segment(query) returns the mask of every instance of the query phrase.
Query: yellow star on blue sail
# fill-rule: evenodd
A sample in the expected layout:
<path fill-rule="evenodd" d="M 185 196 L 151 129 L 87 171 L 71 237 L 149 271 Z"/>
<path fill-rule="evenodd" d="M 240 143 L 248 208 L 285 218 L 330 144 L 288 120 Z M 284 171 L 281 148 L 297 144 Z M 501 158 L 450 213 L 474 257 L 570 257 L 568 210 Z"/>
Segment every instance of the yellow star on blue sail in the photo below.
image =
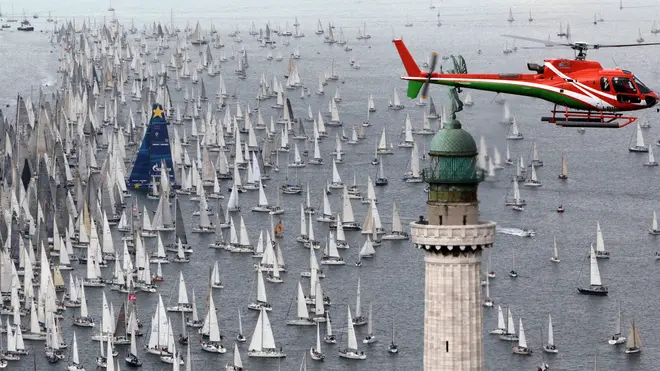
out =
<path fill-rule="evenodd" d="M 140 188 L 141 184 L 137 183 L 135 185 L 134 183 L 134 188 Z"/>
<path fill-rule="evenodd" d="M 160 106 L 155 106 L 157 107 L 153 109 L 153 114 L 152 118 L 161 117 L 159 118 L 164 118 L 163 114 L 164 112 L 161 108 Z"/>

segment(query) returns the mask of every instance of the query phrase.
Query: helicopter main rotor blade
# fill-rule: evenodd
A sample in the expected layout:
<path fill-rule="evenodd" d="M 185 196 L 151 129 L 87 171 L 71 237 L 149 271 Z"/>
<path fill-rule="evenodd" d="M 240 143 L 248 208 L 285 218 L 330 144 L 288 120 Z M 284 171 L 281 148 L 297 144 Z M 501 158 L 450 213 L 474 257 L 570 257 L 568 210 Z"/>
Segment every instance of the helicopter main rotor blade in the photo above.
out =
<path fill-rule="evenodd" d="M 649 46 L 660 45 L 660 42 L 653 42 L 651 43 L 646 43 L 624 44 L 596 44 L 592 45 L 593 49 L 608 48 L 630 47 Z"/>
<path fill-rule="evenodd" d="M 538 43 L 542 43 L 547 45 L 560 46 L 572 47 L 574 45 L 571 43 L 562 43 L 549 40 L 545 40 L 533 38 L 514 35 L 513 35 L 504 34 L 500 36 L 516 39 L 534 42 Z"/>

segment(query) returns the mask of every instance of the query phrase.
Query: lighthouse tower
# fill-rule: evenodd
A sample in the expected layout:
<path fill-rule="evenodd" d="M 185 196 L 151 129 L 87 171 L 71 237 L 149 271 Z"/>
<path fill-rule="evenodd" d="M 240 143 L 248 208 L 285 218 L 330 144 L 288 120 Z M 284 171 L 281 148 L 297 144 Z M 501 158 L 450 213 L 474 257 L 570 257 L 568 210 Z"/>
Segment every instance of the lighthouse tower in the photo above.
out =
<path fill-rule="evenodd" d="M 424 367 L 424 371 L 483 371 L 483 347 L 481 281 L 481 268 L 482 252 L 492 246 L 495 232 L 495 223 L 490 221 L 479 221 L 478 183 L 483 180 L 483 175 L 477 168 L 477 146 L 472 136 L 462 128 L 458 120 L 452 119 L 432 139 L 429 152 L 431 164 L 430 168 L 424 170 L 423 176 L 429 187 L 426 219 L 421 215 L 419 221 L 411 223 L 412 239 L 415 247 L 424 250 L 425 259 Z"/>

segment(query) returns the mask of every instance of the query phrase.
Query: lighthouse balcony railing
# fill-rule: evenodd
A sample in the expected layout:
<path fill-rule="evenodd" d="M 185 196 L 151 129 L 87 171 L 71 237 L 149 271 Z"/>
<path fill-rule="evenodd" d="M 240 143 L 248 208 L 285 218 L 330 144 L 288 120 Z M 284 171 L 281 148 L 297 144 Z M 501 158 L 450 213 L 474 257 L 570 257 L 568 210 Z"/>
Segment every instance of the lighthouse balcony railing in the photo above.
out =
<path fill-rule="evenodd" d="M 415 245 L 432 246 L 478 246 L 489 247 L 493 242 L 495 234 L 496 223 L 491 221 L 482 221 L 475 225 L 445 225 L 423 224 L 417 221 L 410 223 L 412 240 Z"/>

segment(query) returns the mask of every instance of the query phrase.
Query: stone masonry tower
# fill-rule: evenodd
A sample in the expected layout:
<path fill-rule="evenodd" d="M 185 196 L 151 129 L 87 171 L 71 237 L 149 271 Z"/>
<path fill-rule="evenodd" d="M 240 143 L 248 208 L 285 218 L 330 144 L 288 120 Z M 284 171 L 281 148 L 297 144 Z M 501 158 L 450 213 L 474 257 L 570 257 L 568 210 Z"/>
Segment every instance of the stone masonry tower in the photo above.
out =
<path fill-rule="evenodd" d="M 496 223 L 489 221 L 480 221 L 477 195 L 479 182 L 483 180 L 483 175 L 477 168 L 477 146 L 472 136 L 462 128 L 458 120 L 452 119 L 432 139 L 429 152 L 431 164 L 430 168 L 424 170 L 423 176 L 429 187 L 427 206 L 427 219 L 411 223 L 413 245 L 425 252 L 424 371 L 483 371 L 483 334 L 482 327 L 481 270 L 482 250 L 492 247 Z"/>

